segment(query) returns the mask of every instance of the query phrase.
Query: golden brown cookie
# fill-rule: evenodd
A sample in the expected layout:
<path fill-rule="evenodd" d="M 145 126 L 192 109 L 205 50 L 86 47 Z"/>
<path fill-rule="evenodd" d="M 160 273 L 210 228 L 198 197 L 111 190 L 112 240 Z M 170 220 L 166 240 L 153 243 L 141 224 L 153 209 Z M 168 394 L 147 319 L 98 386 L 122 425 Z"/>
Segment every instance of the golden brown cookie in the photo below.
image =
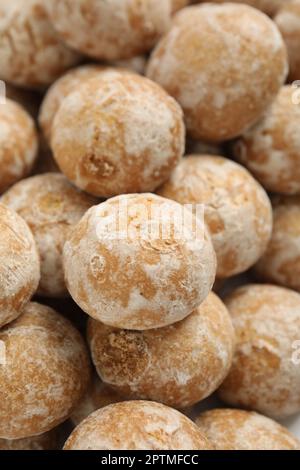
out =
<path fill-rule="evenodd" d="M 228 373 L 231 366 L 234 346 L 234 332 L 230 317 L 226 308 L 220 299 L 212 291 L 203 303 L 193 313 L 183 320 L 168 327 L 143 331 L 122 330 L 106 326 L 101 323 L 91 319 L 88 326 L 88 338 L 94 364 L 99 375 L 104 382 L 122 395 L 137 399 L 147 399 L 163 403 L 178 409 L 183 409 L 192 406 L 213 393 L 220 385 Z"/>
<path fill-rule="evenodd" d="M 176 15 L 171 29 L 158 44 L 151 56 L 148 67 L 147 76 L 160 84 L 180 103 L 184 111 L 188 133 L 196 139 L 210 141 L 223 141 L 236 137 L 244 132 L 259 119 L 265 110 L 272 102 L 286 78 L 288 70 L 287 55 L 283 40 L 274 22 L 261 12 L 246 5 L 229 3 L 223 4 L 207 3 L 184 8 Z"/>
<path fill-rule="evenodd" d="M 212 450 L 212 446 L 196 425 L 186 417 L 177 411 L 164 405 L 153 402 L 141 401 L 131 401 L 111 405 L 96 411 L 82 422 L 73 432 L 64 446 L 64 450 L 193 450 Z"/>
<path fill-rule="evenodd" d="M 236 409 L 213 409 L 202 414 L 196 419 L 196 423 L 202 432 L 210 440 L 217 450 L 299 450 L 300 443 L 287 429 L 276 422 L 264 416 L 257 413 Z"/>
<path fill-rule="evenodd" d="M 88 353 L 84 342 L 80 335 L 70 322 L 50 308 L 37 303 L 28 303 L 17 320 L 0 330 L 0 341 L 5 351 L 4 360 L 0 367 L 0 439 L 20 439 L 45 433 L 69 418 L 86 391 L 90 377 L 90 366 Z"/>
<path fill-rule="evenodd" d="M 261 285 L 249 284 L 234 291 L 225 301 L 232 318 L 236 335 L 236 348 L 231 369 L 220 389 L 220 397 L 227 403 L 234 406 L 252 409 L 275 418 L 285 417 L 300 411 L 300 369 L 298 361 L 297 345 L 299 341 L 300 321 L 300 295 L 294 291 L 271 285 Z"/>
<path fill-rule="evenodd" d="M 32 234 L 26 222 L 18 215 L 13 211 L 1 203 L 0 206 L 0 257 L 1 261 L 0 266 L 0 327 L 16 319 L 21 313 L 23 308 L 27 303 L 36 291 L 40 278 L 40 265 L 37 247 Z"/>
<path fill-rule="evenodd" d="M 69 292 L 78 305 L 93 318 L 105 324 L 119 328 L 143 330 L 162 327 L 183 319 L 204 301 L 211 289 L 215 278 L 216 260 L 211 240 L 204 223 L 189 211 L 177 203 L 151 194 L 134 194 L 116 197 L 90 209 L 73 230 L 64 248 L 64 264 L 66 281 Z"/>
<path fill-rule="evenodd" d="M 272 211 L 271 204 L 267 195 L 263 189 L 245 168 L 223 157 L 206 155 L 193 155 L 184 158 L 174 171 L 169 180 L 158 190 L 158 194 L 164 197 L 172 199 L 182 204 L 190 204 L 193 210 L 200 204 L 204 205 L 206 222 L 210 231 L 217 257 L 217 276 L 222 279 L 245 271 L 257 261 L 264 252 L 270 239 L 272 230 Z"/>
<path fill-rule="evenodd" d="M 47 173 L 22 180 L 5 193 L 2 198 L 2 203 L 14 210 L 23 217 L 31 229 L 36 241 L 40 256 L 41 266 L 41 278 L 37 294 L 48 297 L 59 297 L 68 295 L 64 280 L 64 275 L 62 263 L 62 253 L 64 244 L 73 226 L 78 223 L 87 210 L 98 202 L 97 199 L 77 189 L 60 173 Z"/>

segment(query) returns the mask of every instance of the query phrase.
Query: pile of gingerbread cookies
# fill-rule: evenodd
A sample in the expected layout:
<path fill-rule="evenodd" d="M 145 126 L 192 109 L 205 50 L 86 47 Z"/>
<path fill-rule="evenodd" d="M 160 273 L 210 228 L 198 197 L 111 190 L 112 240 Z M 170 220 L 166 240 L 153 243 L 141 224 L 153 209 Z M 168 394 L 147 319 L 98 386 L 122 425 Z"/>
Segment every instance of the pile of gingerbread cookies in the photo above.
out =
<path fill-rule="evenodd" d="M 0 0 L 0 12 L 0 390 L 0 450 L 211 450 L 300 449 L 300 442 L 280 421 L 300 414 L 300 0 L 262 0 L 201 2 L 184 0 L 50 0 Z"/>

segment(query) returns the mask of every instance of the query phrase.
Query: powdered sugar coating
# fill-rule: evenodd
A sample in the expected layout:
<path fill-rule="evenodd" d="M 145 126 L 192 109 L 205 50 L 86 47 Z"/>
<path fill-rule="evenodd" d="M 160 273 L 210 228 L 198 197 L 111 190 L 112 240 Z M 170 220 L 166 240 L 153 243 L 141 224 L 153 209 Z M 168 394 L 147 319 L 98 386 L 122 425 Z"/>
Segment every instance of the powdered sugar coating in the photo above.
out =
<path fill-rule="evenodd" d="M 228 3 L 221 5 L 209 3 L 183 9 L 175 17 L 172 28 L 156 47 L 149 61 L 147 76 L 162 85 L 181 105 L 185 114 L 187 129 L 191 137 L 208 141 L 222 141 L 236 137 L 241 134 L 257 120 L 272 101 L 286 78 L 288 70 L 286 50 L 281 36 L 275 24 L 261 12 L 246 5 Z"/>
<path fill-rule="evenodd" d="M 82 192 L 73 187 L 63 175 L 58 173 L 47 173 L 22 180 L 2 196 L 2 203 L 8 206 L 22 216 L 31 229 L 36 241 L 40 256 L 41 264 L 41 278 L 37 294 L 49 297 L 59 297 L 68 295 L 64 280 L 64 275 L 62 263 L 62 253 L 63 247 L 72 227 L 79 222 L 81 218 L 89 208 L 97 203 L 97 199 Z"/>
<path fill-rule="evenodd" d="M 50 142 L 51 134 L 51 130 L 54 118 L 64 98 L 74 90 L 82 83 L 90 79 L 108 73 L 110 77 L 115 73 L 121 73 L 121 69 L 114 69 L 111 67 L 107 67 L 94 64 L 90 64 L 84 65 L 72 69 L 65 74 L 52 84 L 45 95 L 39 113 L 39 124 L 47 140 Z"/>
<path fill-rule="evenodd" d="M 158 403 L 143 401 L 131 401 L 111 405 L 94 412 L 75 429 L 64 446 L 64 450 L 211 450 L 212 446 L 206 438 L 192 421 L 177 411 Z"/>
<path fill-rule="evenodd" d="M 300 369 L 295 356 L 295 341 L 299 341 L 300 321 L 300 295 L 292 290 L 270 285 L 254 285 L 250 284 L 235 290 L 225 301 L 233 320 L 237 342 L 236 349 L 231 370 L 220 389 L 220 395 L 223 400 L 231 405 L 249 408 L 275 418 L 285 417 L 300 411 Z"/>
<path fill-rule="evenodd" d="M 170 180 L 161 187 L 158 192 L 161 196 L 175 200 L 182 204 L 205 204 L 205 219 L 210 231 L 217 257 L 217 276 L 221 278 L 228 277 L 245 271 L 258 260 L 265 250 L 270 239 L 272 230 L 272 207 L 267 195 L 263 189 L 243 167 L 223 157 L 206 155 L 192 155 L 183 159 L 172 174 Z"/>
<path fill-rule="evenodd" d="M 277 197 L 273 199 L 273 213 L 274 223 L 272 237 L 267 250 L 259 262 L 255 265 L 255 273 L 262 279 L 282 285 L 296 290 L 300 292 L 300 196 L 294 196 L 292 197 Z"/>
<path fill-rule="evenodd" d="M 67 286 L 73 298 L 82 309 L 92 317 L 105 324 L 119 328 L 143 330 L 162 327 L 183 319 L 193 311 L 207 296 L 214 282 L 216 265 L 215 255 L 210 238 L 202 221 L 194 217 L 191 212 L 174 202 L 151 194 L 134 194 L 116 197 L 90 209 L 74 229 L 64 247 L 64 263 Z M 119 236 L 126 230 L 125 237 Z M 160 231 L 156 234 L 158 226 Z"/>
<path fill-rule="evenodd" d="M 69 417 L 86 390 L 90 375 L 89 357 L 84 343 L 80 335 L 70 322 L 48 307 L 35 303 L 28 303 L 24 309 L 20 317 L 0 331 L 0 340 L 5 344 L 6 352 L 6 363 L 0 366 L 0 437 L 4 439 L 18 439 L 36 435 L 49 431 Z"/>
<path fill-rule="evenodd" d="M 276 422 L 258 413 L 235 409 L 216 409 L 205 412 L 196 419 L 196 423 L 202 431 L 214 445 L 217 450 L 300 450 L 300 442 L 285 428 Z"/>
<path fill-rule="evenodd" d="M 214 392 L 223 381 L 230 369 L 233 354 L 234 340 L 234 332 L 230 317 L 226 308 L 219 298 L 211 292 L 203 303 L 190 315 L 182 321 L 168 327 L 139 332 L 114 329 L 94 320 L 90 319 L 88 326 L 88 337 L 93 361 L 97 371 L 102 380 L 122 395 L 133 398 L 153 400 L 180 409 L 194 405 Z"/>
<path fill-rule="evenodd" d="M 105 1 L 91 0 L 84 5 L 81 0 L 53 0 L 49 6 L 50 15 L 54 26 L 65 42 L 83 53 L 95 58 L 107 61 L 130 58 L 150 50 L 170 25 L 173 6 L 171 0 L 142 0 L 113 0 Z"/>
<path fill-rule="evenodd" d="M 262 120 L 249 130 L 239 139 L 233 145 L 233 152 L 236 158 L 249 169 L 267 190 L 284 194 L 300 194 L 300 136 L 299 132 L 300 122 L 300 106 L 296 102 L 296 90 L 291 84 L 283 87 L 270 108 L 266 112 Z"/>
<path fill-rule="evenodd" d="M 72 414 L 71 419 L 72 423 L 76 426 L 78 425 L 93 412 L 99 409 L 107 406 L 111 404 L 120 402 L 126 399 L 117 392 L 102 382 L 96 373 L 93 378 L 92 382 L 86 394 Z"/>
<path fill-rule="evenodd" d="M 34 164 L 37 155 L 38 145 L 38 140 L 34 122 L 28 113 L 18 104 L 6 98 L 6 101 L 0 105 L 0 164 L 1 168 L 0 179 L 0 194 L 4 192 L 7 188 L 19 180 L 27 176 L 30 172 Z"/>
<path fill-rule="evenodd" d="M 54 450 L 58 450 L 58 433 L 57 428 L 41 435 L 22 439 L 10 440 L 0 439 L 0 450 L 12 451 L 19 450 L 33 451 Z"/>
<path fill-rule="evenodd" d="M 104 77 L 91 79 L 81 85 L 65 98 L 55 117 L 52 129 L 52 140 L 51 145 L 56 159 L 63 173 L 78 187 L 99 197 L 108 197 L 125 193 L 153 191 L 166 180 L 183 155 L 185 142 L 185 131 L 182 112 L 178 104 L 157 85 L 145 78 L 132 73 L 113 73 Z"/>
<path fill-rule="evenodd" d="M 46 8 L 48 0 L 0 0 L 0 77 L 4 80 L 23 86 L 34 88 L 39 87 L 43 87 L 51 83 L 70 67 L 79 61 L 79 55 L 65 46 L 58 37 L 50 23 Z"/>
<path fill-rule="evenodd" d="M 23 219 L 10 209 L 0 203 L 0 257 L 1 261 L 0 268 L 0 283 L 1 287 L 0 296 L 0 326 L 5 325 L 19 316 L 24 306 L 30 299 L 37 289 L 40 277 L 40 267 L 39 258 L 36 245 L 32 234 L 29 228 Z"/>
<path fill-rule="evenodd" d="M 300 0 L 292 0 L 284 3 L 274 19 L 281 33 L 286 44 L 289 58 L 290 71 L 289 76 L 290 81 L 300 80 L 300 55 L 299 51 L 300 37 Z"/>
<path fill-rule="evenodd" d="M 230 3 L 244 3 L 261 10 L 265 13 L 271 16 L 273 16 L 281 7 L 287 3 L 288 3 L 292 0 L 230 0 Z M 214 0 L 214 3 L 227 3 L 228 0 Z M 192 3 L 201 3 L 197 0 Z M 207 1 L 208 0 L 203 0 L 202 3 Z"/>

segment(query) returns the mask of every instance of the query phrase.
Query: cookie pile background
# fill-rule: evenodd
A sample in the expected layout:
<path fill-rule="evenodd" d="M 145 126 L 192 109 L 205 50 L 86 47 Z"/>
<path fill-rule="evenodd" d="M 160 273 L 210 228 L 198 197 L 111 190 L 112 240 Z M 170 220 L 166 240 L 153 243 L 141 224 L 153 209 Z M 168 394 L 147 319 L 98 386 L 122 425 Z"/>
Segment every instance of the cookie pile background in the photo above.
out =
<path fill-rule="evenodd" d="M 0 0 L 0 78 L 1 82 L 0 127 L 0 450 L 300 450 L 300 335 L 300 0 L 197 1 L 179 0 Z"/>

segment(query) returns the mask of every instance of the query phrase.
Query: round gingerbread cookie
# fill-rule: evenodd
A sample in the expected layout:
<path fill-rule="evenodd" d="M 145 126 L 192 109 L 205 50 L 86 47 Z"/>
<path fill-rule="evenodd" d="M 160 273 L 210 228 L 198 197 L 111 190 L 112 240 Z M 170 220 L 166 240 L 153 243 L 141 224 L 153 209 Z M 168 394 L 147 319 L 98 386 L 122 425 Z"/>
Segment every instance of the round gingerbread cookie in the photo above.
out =
<path fill-rule="evenodd" d="M 86 391 L 90 377 L 90 366 L 88 353 L 84 342 L 80 335 L 70 322 L 50 308 L 37 303 L 28 303 L 17 320 L 0 330 L 0 342 L 3 352 L 3 360 L 0 367 L 0 439 L 20 439 L 42 434 L 52 429 L 69 418 Z"/>
<path fill-rule="evenodd" d="M 0 206 L 0 257 L 1 261 L 0 266 L 0 327 L 14 320 L 20 315 L 23 308 L 34 294 L 36 292 L 40 278 L 40 266 L 39 257 L 36 244 L 31 231 L 25 221 L 13 211 L 1 203 Z"/>
<path fill-rule="evenodd" d="M 6 98 L 5 102 L 0 104 L 0 164 L 1 168 L 0 179 L 0 194 L 2 193 L 12 185 L 23 178 L 29 175 L 32 169 L 36 159 L 38 150 L 38 139 L 34 122 L 30 115 L 18 104 Z"/>
<path fill-rule="evenodd" d="M 210 231 L 217 258 L 217 277 L 226 278 L 245 271 L 257 262 L 264 252 L 270 239 L 272 230 L 272 211 L 271 204 L 267 195 L 263 189 L 245 168 L 223 157 L 208 155 L 193 155 L 184 158 L 174 171 L 169 180 L 158 190 L 158 194 L 164 197 L 172 199 L 182 204 L 187 204 L 194 210 L 203 205 L 205 220 Z"/>
<path fill-rule="evenodd" d="M 246 166 L 265 188 L 270 191 L 288 195 L 295 194 L 300 194 L 300 142 L 299 138 L 300 116 L 300 104 L 297 103 L 298 95 L 297 89 L 290 85 L 282 87 L 278 95 L 271 106 L 266 112 L 262 119 L 235 142 L 232 146 L 233 153 L 239 162 Z"/>
<path fill-rule="evenodd" d="M 236 409 L 213 409 L 202 414 L 195 420 L 200 429 L 208 438 L 213 444 L 217 450 L 300 450 L 300 443 L 287 429 L 276 422 L 264 416 L 257 413 Z"/>
<path fill-rule="evenodd" d="M 58 37 L 50 22 L 47 10 L 47 0 L 0 0 L 0 78 L 17 85 L 32 88 L 45 87 L 50 84 L 69 68 L 80 60 L 80 56 L 65 45 Z"/>
<path fill-rule="evenodd" d="M 90 209 L 72 231 L 64 247 L 64 264 L 67 286 L 72 297 L 81 308 L 93 318 L 105 324 L 119 328 L 142 330 L 162 327 L 183 319 L 204 301 L 211 289 L 215 279 L 216 261 L 212 243 L 203 221 L 195 217 L 191 212 L 175 202 L 150 194 L 133 194 L 116 197 Z"/>
<path fill-rule="evenodd" d="M 294 291 L 271 285 L 264 285 L 248 284 L 236 290 L 224 300 L 232 317 L 236 335 L 236 347 L 231 369 L 220 389 L 220 397 L 227 403 L 231 405 L 255 410 L 274 418 L 283 418 L 300 411 L 300 371 L 297 350 L 299 340 L 300 318 L 300 295 Z"/>
<path fill-rule="evenodd" d="M 197 403 L 213 393 L 220 385 L 228 373 L 231 366 L 234 347 L 234 332 L 230 317 L 226 308 L 219 298 L 212 291 L 203 303 L 193 313 L 183 320 L 167 327 L 145 331 L 130 331 L 113 328 L 91 319 L 88 326 L 88 337 L 93 361 L 97 371 L 102 380 L 123 396 L 139 399 L 147 399 L 163 403 L 178 409 L 184 409 Z"/>
<path fill-rule="evenodd" d="M 193 422 L 176 410 L 154 402 L 140 401 L 131 401 L 111 405 L 96 411 L 83 421 L 73 432 L 64 446 L 64 450 L 192 450 L 213 450 L 212 446 L 207 439 Z"/>
<path fill-rule="evenodd" d="M 170 26 L 172 13 L 181 5 L 175 5 L 179 0 L 131 0 L 111 0 L 105 1 L 91 0 L 83 5 L 81 0 L 53 0 L 49 6 L 50 15 L 54 27 L 65 42 L 75 49 L 87 55 L 97 59 L 109 61 L 121 59 L 127 59 L 150 50 Z"/>
<path fill-rule="evenodd" d="M 41 128 L 46 139 L 50 144 L 51 138 L 51 131 L 53 122 L 56 114 L 65 97 L 69 95 L 72 91 L 76 90 L 79 85 L 91 78 L 105 76 L 109 73 L 109 76 L 114 76 L 114 74 L 122 73 L 122 69 L 107 67 L 95 64 L 86 64 L 72 69 L 66 73 L 52 84 L 52 86 L 47 90 L 40 108 L 38 120 Z"/>
<path fill-rule="evenodd" d="M 180 103 L 184 111 L 187 129 L 190 136 L 199 140 L 220 142 L 239 136 L 259 119 L 267 107 L 271 104 L 285 80 L 288 72 L 287 53 L 282 37 L 273 21 L 261 12 L 246 5 L 229 3 L 223 4 L 206 3 L 185 8 L 176 15 L 170 31 L 161 39 L 150 58 L 147 72 L 147 76 L 160 84 Z"/>
<path fill-rule="evenodd" d="M 98 200 L 78 190 L 60 173 L 47 173 L 22 180 L 5 193 L 2 198 L 2 203 L 14 210 L 26 221 L 31 229 L 36 241 L 40 256 L 41 266 L 41 278 L 37 294 L 48 297 L 62 297 L 68 295 L 64 280 L 64 275 L 62 263 L 62 253 L 64 244 L 69 235 L 71 228 L 78 223 L 87 210 L 98 202 Z"/>
<path fill-rule="evenodd" d="M 271 240 L 265 253 L 256 265 L 254 269 L 255 274 L 261 279 L 294 289 L 300 292 L 300 196 L 294 196 L 286 197 L 282 196 L 273 198 L 273 216 L 274 222 Z"/>
<path fill-rule="evenodd" d="M 82 84 L 65 98 L 56 115 L 52 126 L 51 143 L 55 158 L 61 170 L 69 180 L 81 189 L 100 197 L 107 197 L 127 193 L 153 191 L 168 178 L 171 172 L 179 162 L 184 152 L 185 140 L 185 130 L 181 108 L 169 95 L 156 84 L 145 78 L 135 74 L 124 72 L 91 79 Z"/>

